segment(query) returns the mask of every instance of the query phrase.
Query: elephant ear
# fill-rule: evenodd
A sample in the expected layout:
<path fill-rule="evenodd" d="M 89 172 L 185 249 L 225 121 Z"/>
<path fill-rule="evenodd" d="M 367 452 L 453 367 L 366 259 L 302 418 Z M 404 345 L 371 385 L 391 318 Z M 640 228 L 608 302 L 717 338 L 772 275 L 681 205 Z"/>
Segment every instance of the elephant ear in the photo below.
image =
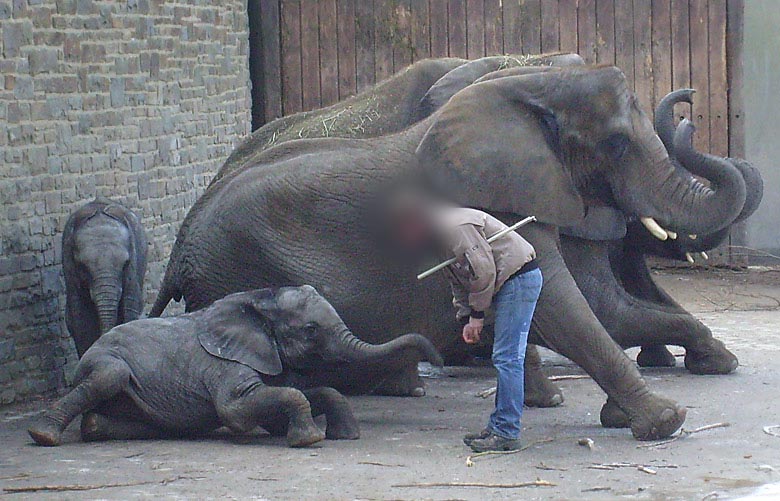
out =
<path fill-rule="evenodd" d="M 206 351 L 215 357 L 240 363 L 260 373 L 273 376 L 281 374 L 283 369 L 277 343 L 271 334 L 272 324 L 270 319 L 275 306 L 272 298 L 258 302 L 254 291 L 233 294 L 218 301 L 202 312 L 204 319 L 197 335 L 200 344 Z"/>
<path fill-rule="evenodd" d="M 493 211 L 536 216 L 538 221 L 558 226 L 572 226 L 580 223 L 585 216 L 584 204 L 570 173 L 561 160 L 560 125 L 548 98 L 551 89 L 560 89 L 560 72 L 546 72 L 502 78 L 472 85 L 456 94 L 444 107 L 431 118 L 432 123 L 415 152 L 426 180 L 434 191 L 461 205 Z"/>
<path fill-rule="evenodd" d="M 625 218 L 622 212 L 613 208 L 604 206 L 588 207 L 587 213 L 583 221 L 578 225 L 560 228 L 560 233 L 566 235 L 589 240 L 618 240 L 625 237 L 627 230 Z"/>
<path fill-rule="evenodd" d="M 143 283 L 146 269 L 147 251 L 147 242 L 146 235 L 139 218 L 135 213 L 124 207 L 115 204 L 104 209 L 107 213 L 111 210 L 111 216 L 122 221 L 130 233 L 130 247 L 129 251 L 130 257 L 123 276 L 122 314 L 125 322 L 137 319 L 141 316 L 143 305 Z"/>

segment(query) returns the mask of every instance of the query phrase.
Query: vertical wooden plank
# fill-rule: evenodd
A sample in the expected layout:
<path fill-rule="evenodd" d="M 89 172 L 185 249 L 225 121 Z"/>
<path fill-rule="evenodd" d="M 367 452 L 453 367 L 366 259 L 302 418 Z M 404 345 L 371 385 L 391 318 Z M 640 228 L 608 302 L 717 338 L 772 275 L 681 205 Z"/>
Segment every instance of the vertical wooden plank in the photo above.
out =
<path fill-rule="evenodd" d="M 394 15 L 393 0 L 374 0 L 374 11 L 375 23 L 374 27 L 375 39 L 375 65 L 376 81 L 378 82 L 387 78 L 393 74 L 393 43 L 397 28 L 395 24 Z"/>
<path fill-rule="evenodd" d="M 450 57 L 456 57 L 467 58 L 467 36 L 465 2 L 462 0 L 449 0 L 448 5 L 449 53 Z"/>
<path fill-rule="evenodd" d="M 502 25 L 501 4 L 501 0 L 484 0 L 484 19 L 485 41 L 485 50 L 486 56 L 504 54 L 503 46 Z"/>
<path fill-rule="evenodd" d="M 541 0 L 541 49 L 542 53 L 556 52 L 560 50 L 559 15 L 559 7 L 558 0 Z"/>
<path fill-rule="evenodd" d="M 726 20 L 727 16 L 725 0 L 709 0 L 707 5 L 708 11 L 709 94 L 709 130 L 710 152 L 718 156 L 728 156 L 728 110 L 727 97 L 728 91 L 726 69 Z M 720 264 L 728 262 L 730 252 L 729 241 L 716 248 L 714 254 L 715 263 Z"/>
<path fill-rule="evenodd" d="M 301 44 L 303 109 L 307 111 L 321 107 L 320 85 L 319 38 L 319 23 L 318 2 L 313 2 L 309 0 L 303 0 L 301 4 Z"/>
<path fill-rule="evenodd" d="M 578 48 L 577 33 L 578 33 L 577 24 L 577 0 L 559 0 L 559 14 L 560 24 L 559 28 L 560 50 L 564 52 L 577 52 Z"/>
<path fill-rule="evenodd" d="M 356 66 L 355 13 L 355 4 L 357 0 L 337 0 L 338 35 L 337 37 L 338 59 L 338 98 L 341 100 L 357 92 Z"/>
<path fill-rule="evenodd" d="M 671 25 L 672 47 L 672 90 L 683 88 L 687 88 L 691 86 L 690 72 L 690 43 L 689 4 L 688 0 L 671 0 Z M 681 118 L 691 118 L 691 113 L 690 106 L 678 106 L 676 109 Z"/>
<path fill-rule="evenodd" d="M 429 5 L 427 0 L 412 0 L 411 5 L 411 35 L 412 57 L 413 61 L 430 57 L 431 55 L 431 37 L 430 28 Z"/>
<path fill-rule="evenodd" d="M 467 40 L 467 58 L 472 59 L 482 58 L 485 54 L 485 40 L 484 17 L 484 4 L 483 0 L 466 0 Z"/>
<path fill-rule="evenodd" d="M 710 152 L 709 123 L 709 62 L 708 17 L 707 0 L 690 0 L 690 44 L 691 78 L 692 87 L 696 89 L 693 107 L 693 121 L 696 126 L 696 131 L 694 143 L 697 149 L 706 152 Z"/>
<path fill-rule="evenodd" d="M 522 54 L 539 54 L 541 51 L 541 7 L 540 0 L 524 0 L 521 4 L 521 27 L 522 49 Z"/>
<path fill-rule="evenodd" d="M 296 0 L 284 0 L 281 4 L 281 44 L 282 66 L 282 111 L 285 116 L 302 110 L 302 84 L 301 47 L 300 2 Z"/>
<path fill-rule="evenodd" d="M 596 31 L 597 35 L 596 58 L 597 63 L 615 65 L 615 5 L 614 0 L 596 0 Z"/>
<path fill-rule="evenodd" d="M 710 130 L 710 152 L 719 156 L 727 156 L 729 152 L 728 143 L 728 90 L 726 60 L 726 23 L 727 17 L 726 0 L 710 0 L 708 5 L 709 17 L 709 62 L 710 118 L 709 124 Z"/>
<path fill-rule="evenodd" d="M 587 63 L 593 64 L 597 62 L 597 47 L 596 14 L 596 0 L 579 0 L 577 12 L 578 46 L 578 53 L 585 59 Z"/>
<path fill-rule="evenodd" d="M 648 113 L 652 113 L 654 99 L 653 94 L 652 49 L 651 2 L 647 0 L 633 0 L 634 31 L 634 67 L 635 91 L 641 106 Z"/>
<path fill-rule="evenodd" d="M 519 1 L 510 0 L 503 2 L 503 39 L 504 53 L 520 55 L 523 51 L 521 30 L 522 22 L 522 13 Z"/>
<path fill-rule="evenodd" d="M 396 0 L 391 4 L 392 10 L 392 17 L 394 25 L 394 32 L 392 38 L 393 60 L 393 74 L 411 65 L 413 49 L 412 45 L 411 10 L 410 0 Z"/>
<path fill-rule="evenodd" d="M 733 157 L 744 158 L 745 154 L 744 111 L 744 104 L 742 90 L 744 77 L 743 60 L 744 0 L 727 0 L 727 30 L 726 39 L 728 84 L 729 128 L 729 155 Z M 736 246 L 747 246 L 747 224 L 743 222 L 732 228 L 730 236 L 730 265 L 745 266 L 750 265 L 748 257 Z"/>
<path fill-rule="evenodd" d="M 654 95 L 653 110 L 664 96 L 672 90 L 672 70 L 671 21 L 670 0 L 652 0 L 652 56 L 653 90 Z"/>
<path fill-rule="evenodd" d="M 615 65 L 620 68 L 626 76 L 632 88 L 634 81 L 634 41 L 633 18 L 633 5 L 631 0 L 615 0 Z"/>
<path fill-rule="evenodd" d="M 448 0 L 429 0 L 430 25 L 431 47 L 431 57 L 447 57 L 449 53 L 448 16 Z"/>
<path fill-rule="evenodd" d="M 322 107 L 337 102 L 339 98 L 338 59 L 338 33 L 336 0 L 319 0 L 319 19 L 320 91 Z"/>
<path fill-rule="evenodd" d="M 281 44 L 279 0 L 260 0 L 259 4 L 262 45 L 262 57 L 264 116 L 265 123 L 271 121 L 282 116 L 281 94 L 282 90 L 280 42 Z"/>
<path fill-rule="evenodd" d="M 357 0 L 355 10 L 356 42 L 357 91 L 359 92 L 371 86 L 376 82 L 375 67 L 375 52 L 374 23 L 373 0 Z"/>

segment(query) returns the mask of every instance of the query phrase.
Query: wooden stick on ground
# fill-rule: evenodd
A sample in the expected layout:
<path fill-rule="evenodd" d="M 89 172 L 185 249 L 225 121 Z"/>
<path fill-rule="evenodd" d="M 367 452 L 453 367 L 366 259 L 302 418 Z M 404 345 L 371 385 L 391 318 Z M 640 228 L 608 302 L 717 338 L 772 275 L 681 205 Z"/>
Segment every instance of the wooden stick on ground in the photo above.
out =
<path fill-rule="evenodd" d="M 490 455 L 506 455 L 515 454 L 526 450 L 539 444 L 552 442 L 556 439 L 552 438 L 545 438 L 530 443 L 516 450 L 506 451 L 488 451 L 476 453 L 466 457 L 466 466 L 470 467 L 474 465 L 473 459 Z"/>
<path fill-rule="evenodd" d="M 108 488 L 126 487 L 153 484 L 158 484 L 166 485 L 174 481 L 186 478 L 188 477 L 175 477 L 161 480 L 132 482 L 124 483 L 98 484 L 93 485 L 87 484 L 65 485 L 45 485 L 17 487 L 9 487 L 3 488 L 3 492 L 10 493 L 50 492 L 86 491 L 91 490 L 96 490 Z"/>
<path fill-rule="evenodd" d="M 720 422 L 689 430 L 681 429 L 677 435 L 665 440 L 651 443 L 638 445 L 637 448 L 650 448 L 662 446 L 671 443 L 687 436 L 717 428 L 729 427 L 731 423 L 725 422 Z"/>
<path fill-rule="evenodd" d="M 392 487 L 401 488 L 420 488 L 443 487 L 473 487 L 509 489 L 514 488 L 537 487 L 553 487 L 558 485 L 547 481 L 538 479 L 535 481 L 518 483 L 500 484 L 469 482 L 445 482 L 423 483 L 401 484 L 392 485 Z"/>

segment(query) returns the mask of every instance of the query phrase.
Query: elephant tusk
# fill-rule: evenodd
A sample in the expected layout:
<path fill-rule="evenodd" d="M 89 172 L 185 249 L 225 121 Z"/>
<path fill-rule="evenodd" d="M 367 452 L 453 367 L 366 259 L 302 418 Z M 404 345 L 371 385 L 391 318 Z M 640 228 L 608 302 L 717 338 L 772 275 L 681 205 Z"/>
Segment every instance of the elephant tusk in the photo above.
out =
<path fill-rule="evenodd" d="M 686 258 L 689 263 L 694 264 L 695 262 L 693 256 L 690 252 L 686 252 L 685 255 Z"/>
<path fill-rule="evenodd" d="M 703 251 L 700 253 L 702 257 L 706 260 L 710 259 L 709 258 L 709 257 L 706 252 Z"/>
<path fill-rule="evenodd" d="M 690 234 L 689 237 L 691 240 L 695 240 L 697 239 L 697 235 L 695 234 Z"/>
<path fill-rule="evenodd" d="M 658 239 L 663 241 L 667 240 L 669 236 L 667 232 L 651 217 L 644 217 L 640 219 L 640 220 L 650 233 Z"/>
<path fill-rule="evenodd" d="M 672 240 L 676 240 L 678 235 L 676 234 L 678 233 L 668 230 L 666 230 L 667 233 L 669 238 Z"/>

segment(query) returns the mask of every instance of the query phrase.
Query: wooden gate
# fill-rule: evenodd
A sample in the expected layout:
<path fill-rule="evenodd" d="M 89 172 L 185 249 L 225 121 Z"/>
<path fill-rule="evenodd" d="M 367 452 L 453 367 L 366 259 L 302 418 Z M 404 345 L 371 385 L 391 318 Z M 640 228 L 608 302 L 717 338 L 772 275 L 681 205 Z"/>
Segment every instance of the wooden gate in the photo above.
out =
<path fill-rule="evenodd" d="M 471 58 L 497 54 L 532 54 L 558 51 L 577 52 L 589 62 L 618 65 L 627 76 L 646 111 L 651 112 L 660 98 L 674 88 L 693 87 L 697 91 L 693 108 L 680 111 L 697 125 L 696 147 L 720 155 L 742 156 L 744 152 L 742 105 L 740 98 L 743 0 L 250 0 L 250 21 L 252 25 L 254 126 L 281 116 L 334 103 L 380 81 L 420 58 L 445 56 Z"/>

